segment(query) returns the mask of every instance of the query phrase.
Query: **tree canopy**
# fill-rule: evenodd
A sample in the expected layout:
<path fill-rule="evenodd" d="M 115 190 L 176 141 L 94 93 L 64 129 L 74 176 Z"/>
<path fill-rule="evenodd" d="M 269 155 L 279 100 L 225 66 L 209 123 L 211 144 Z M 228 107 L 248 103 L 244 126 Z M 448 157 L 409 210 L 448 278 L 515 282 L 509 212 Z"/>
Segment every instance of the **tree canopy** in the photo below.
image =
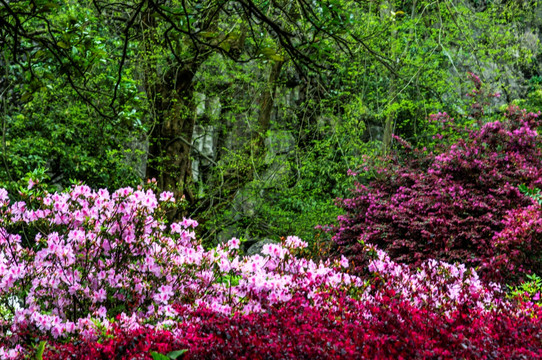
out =
<path fill-rule="evenodd" d="M 469 90 L 466 72 L 478 73 L 487 88 L 483 91 L 502 94 L 487 105 L 489 113 L 496 114 L 505 102 L 518 101 L 529 107 L 541 103 L 538 34 L 537 6 L 534 2 L 426 1 L 227 1 L 0 1 L 0 45 L 2 49 L 0 88 L 2 99 L 2 181 L 11 186 L 28 173 L 41 168 L 58 188 L 80 179 L 95 187 L 136 185 L 146 178 L 156 178 L 160 187 L 185 196 L 191 205 L 184 212 L 203 214 L 212 224 L 232 218 L 243 227 L 251 227 L 266 234 L 268 217 L 282 218 L 282 227 L 301 214 L 330 212 L 333 207 L 329 194 L 342 197 L 349 186 L 346 171 L 359 163 L 360 156 L 391 151 L 394 133 L 415 144 L 433 146 L 436 128 L 427 119 L 430 113 L 447 110 L 463 126 L 476 123 L 469 111 L 473 98 L 464 96 Z M 248 218 L 231 209 L 239 198 L 260 201 Z"/>

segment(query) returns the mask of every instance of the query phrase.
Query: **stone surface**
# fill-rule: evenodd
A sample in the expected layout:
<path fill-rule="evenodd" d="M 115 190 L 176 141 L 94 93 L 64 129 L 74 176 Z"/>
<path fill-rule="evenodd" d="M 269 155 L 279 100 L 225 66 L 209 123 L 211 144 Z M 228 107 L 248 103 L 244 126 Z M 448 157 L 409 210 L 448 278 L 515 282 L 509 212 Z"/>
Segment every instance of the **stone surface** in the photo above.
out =
<path fill-rule="evenodd" d="M 270 163 L 266 170 L 261 174 L 261 180 L 263 180 L 262 188 L 270 188 L 283 186 L 287 182 L 289 177 L 292 175 L 291 166 L 288 155 L 275 155 L 270 161 Z"/>
<path fill-rule="evenodd" d="M 135 171 L 138 177 L 142 179 L 142 180 L 146 178 L 146 173 L 147 161 L 149 145 L 148 138 L 143 135 L 142 136 L 133 138 L 125 144 L 126 149 L 130 151 L 125 151 L 125 160 L 126 164 L 132 167 Z"/>
<path fill-rule="evenodd" d="M 204 126 L 196 125 L 193 132 L 192 153 L 193 158 L 192 165 L 192 173 L 194 181 L 200 180 L 200 166 L 207 166 L 211 165 L 215 158 L 216 145 L 215 127 L 211 126 Z"/>
<path fill-rule="evenodd" d="M 235 238 L 239 238 L 240 236 L 238 229 L 237 229 L 233 227 L 228 227 L 223 229 L 223 230 L 219 232 L 216 239 L 217 243 L 225 243 L 235 237 Z"/>
<path fill-rule="evenodd" d="M 234 198 L 233 203 L 234 212 L 236 213 L 236 217 L 253 217 L 256 213 L 256 207 L 258 202 L 256 190 L 252 189 L 249 183 L 249 185 L 242 189 L 238 190 Z"/>
<path fill-rule="evenodd" d="M 265 138 L 264 143 L 267 150 L 270 154 L 284 154 L 290 152 L 294 150 L 296 145 L 294 136 L 290 131 L 278 130 L 272 130 L 268 132 L 268 136 Z"/>

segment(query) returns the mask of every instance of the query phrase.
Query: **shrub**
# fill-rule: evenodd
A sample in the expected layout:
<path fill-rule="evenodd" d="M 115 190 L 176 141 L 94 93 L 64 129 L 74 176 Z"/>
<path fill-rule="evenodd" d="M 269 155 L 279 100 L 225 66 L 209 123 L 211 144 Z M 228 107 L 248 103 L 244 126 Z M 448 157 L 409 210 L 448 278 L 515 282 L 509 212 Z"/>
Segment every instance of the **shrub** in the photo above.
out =
<path fill-rule="evenodd" d="M 391 260 L 386 253 L 371 245 L 363 247 L 370 276 L 366 281 L 344 272 L 350 264 L 344 257 L 335 263 L 317 263 L 294 256 L 295 251 L 308 245 L 296 236 L 285 237 L 280 245 L 270 244 L 263 248 L 264 256 L 238 257 L 238 239 L 209 250 L 203 249 L 191 229 L 198 224 L 189 219 L 166 225 L 166 210 L 175 205 L 171 193 L 163 193 L 157 198 L 151 189 L 119 189 L 111 195 L 106 190 L 94 191 L 85 186 L 76 186 L 63 193 L 46 193 L 30 180 L 26 201 L 11 202 L 6 191 L 0 190 L 0 312 L 1 316 L 0 359 L 39 358 L 36 344 L 45 344 L 43 359 L 150 359 L 174 351 L 187 350 L 182 359 L 290 359 L 458 357 L 540 357 L 541 309 L 531 303 L 517 305 L 503 299 L 499 285 L 482 283 L 474 270 L 433 260 L 422 263 L 417 271 Z"/>
<path fill-rule="evenodd" d="M 357 182 L 351 198 L 338 199 L 338 205 L 347 211 L 347 215 L 339 217 L 339 222 L 333 239 L 338 246 L 337 251 L 351 259 L 357 268 L 358 273 L 362 273 L 368 264 L 360 241 L 377 245 L 388 253 L 394 259 L 417 266 L 427 259 L 435 259 L 450 262 L 460 262 L 477 269 L 483 279 L 495 281 L 509 281 L 519 276 L 508 271 L 510 262 L 506 266 L 496 259 L 505 254 L 506 248 L 497 246 L 499 240 L 493 236 L 505 228 L 503 220 L 510 210 L 523 208 L 532 204 L 531 200 L 518 191 L 518 185 L 523 184 L 529 187 L 539 187 L 542 183 L 542 153 L 540 147 L 540 137 L 536 131 L 540 122 L 537 114 L 521 112 L 511 107 L 504 121 L 485 124 L 481 129 L 470 132 L 468 139 L 449 145 L 444 145 L 440 151 L 432 152 L 406 149 L 404 156 L 392 155 L 387 164 L 378 168 L 376 178 L 366 185 Z M 521 267 L 518 261 L 531 256 L 540 259 L 542 247 L 530 249 L 516 248 L 519 253 L 509 258 L 515 269 Z M 446 123 L 451 121 L 446 114 L 438 114 L 433 118 Z M 537 265 L 530 263 L 524 269 Z"/>
<path fill-rule="evenodd" d="M 538 204 L 522 208 L 511 210 L 507 213 L 502 221 L 504 229 L 493 236 L 492 241 L 499 254 L 489 260 L 491 263 L 483 265 L 493 268 L 499 268 L 511 275 L 520 275 L 524 273 L 542 273 L 542 210 Z"/>
<path fill-rule="evenodd" d="M 371 274 L 371 288 L 372 296 L 365 296 L 364 300 L 372 302 L 390 293 L 398 294 L 412 305 L 419 308 L 424 308 L 435 312 L 448 314 L 462 307 L 467 307 L 484 312 L 500 306 L 512 309 L 512 304 L 503 301 L 504 294 L 500 286 L 494 283 L 485 284 L 480 280 L 476 271 L 466 268 L 463 264 L 455 265 L 430 259 L 424 262 L 416 269 L 409 269 L 406 265 L 393 262 L 385 252 L 370 245 L 364 248 L 371 258 L 367 269 Z"/>
<path fill-rule="evenodd" d="M 238 257 L 239 240 L 234 239 L 214 249 L 204 250 L 191 229 L 198 224 L 190 219 L 166 225 L 165 213 L 175 203 L 171 193 L 164 192 L 157 198 L 152 190 L 123 188 L 110 195 L 107 190 L 93 191 L 86 186 L 76 186 L 63 193 L 48 193 L 34 188 L 35 182 L 29 181 L 30 192 L 26 201 L 10 202 L 6 191 L 0 188 L 0 303 L 1 307 L 0 334 L 10 337 L 12 345 L 23 344 L 36 338 L 68 338 L 76 336 L 92 339 L 109 331 L 114 323 L 133 330 L 146 326 L 162 328 L 169 326 L 174 315 L 172 304 L 183 304 L 193 308 L 206 307 L 220 313 L 230 314 L 239 311 L 246 313 L 261 311 L 262 307 L 289 301 L 297 292 L 302 292 L 322 308 L 327 306 L 320 298 L 330 288 L 347 290 L 360 283 L 359 279 L 336 270 L 346 265 L 318 263 L 294 257 L 291 251 L 308 245 L 296 236 L 285 237 L 281 245 L 270 244 L 263 247 L 264 256 Z"/>
<path fill-rule="evenodd" d="M 79 359 L 151 359 L 150 352 L 155 351 L 165 353 L 173 350 L 184 349 L 188 350 L 182 359 L 354 359 L 441 358 L 445 359 L 464 358 L 542 358 L 541 324 L 538 317 L 542 315 L 541 309 L 537 307 L 531 315 L 518 314 L 502 309 L 497 309 L 487 314 L 468 306 L 460 307 L 448 315 L 413 306 L 391 291 L 382 296 L 377 304 L 371 304 L 340 297 L 328 311 L 312 306 L 302 297 L 294 297 L 291 302 L 279 307 L 270 307 L 264 312 L 245 315 L 237 314 L 232 317 L 203 308 L 192 310 L 181 311 L 182 317 L 199 320 L 182 322 L 177 331 L 156 331 L 151 329 L 123 330 L 115 327 L 111 332 L 112 338 L 99 342 L 85 340 L 76 344 L 48 344 L 45 355 L 46 359 L 67 359 L 71 357 Z"/>

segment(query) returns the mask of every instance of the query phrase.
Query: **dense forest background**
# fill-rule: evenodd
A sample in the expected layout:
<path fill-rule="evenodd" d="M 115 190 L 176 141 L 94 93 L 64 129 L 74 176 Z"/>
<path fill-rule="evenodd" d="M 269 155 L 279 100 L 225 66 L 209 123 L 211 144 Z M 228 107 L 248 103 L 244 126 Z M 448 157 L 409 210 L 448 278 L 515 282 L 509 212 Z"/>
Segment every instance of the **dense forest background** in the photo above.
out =
<path fill-rule="evenodd" d="M 334 198 L 345 197 L 352 185 L 348 170 L 362 172 L 367 164 L 385 160 L 381 157 L 394 149 L 394 133 L 416 147 L 432 149 L 439 143 L 438 129 L 428 115 L 445 111 L 461 126 L 477 129 L 485 122 L 501 117 L 510 102 L 533 112 L 542 108 L 542 4 L 531 0 L 404 0 L 316 0 L 312 1 L 260 0 L 225 1 L 152 0 L 144 1 L 0 0 L 0 84 L 1 148 L 0 185 L 15 194 L 26 189 L 29 177 L 38 178 L 52 189 L 62 189 L 80 181 L 94 188 L 134 186 L 155 177 L 160 188 L 185 197 L 185 207 L 170 218 L 192 217 L 200 222 L 199 235 L 209 244 L 240 237 L 249 245 L 258 240 L 294 234 L 313 242 L 323 235 L 314 226 L 333 222 L 342 211 L 334 205 Z M 480 88 L 474 88 L 472 79 L 480 78 Z"/>

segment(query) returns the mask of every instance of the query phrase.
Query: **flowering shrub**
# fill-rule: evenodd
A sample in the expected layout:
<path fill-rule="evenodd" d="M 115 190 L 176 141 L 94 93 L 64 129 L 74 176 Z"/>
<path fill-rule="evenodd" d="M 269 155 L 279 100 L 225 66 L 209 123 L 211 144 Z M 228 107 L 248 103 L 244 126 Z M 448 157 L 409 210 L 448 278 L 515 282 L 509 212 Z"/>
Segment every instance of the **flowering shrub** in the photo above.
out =
<path fill-rule="evenodd" d="M 507 281 L 515 278 L 519 275 L 509 271 L 511 267 L 518 270 L 524 258 L 541 259 L 542 247 L 508 245 L 514 250 L 514 254 L 506 254 L 508 249 L 502 239 L 494 236 L 504 230 L 506 224 L 502 222 L 509 211 L 526 207 L 532 204 L 531 200 L 518 191 L 518 185 L 523 183 L 528 187 L 539 187 L 542 183 L 542 152 L 539 145 L 541 140 L 536 130 L 540 123 L 538 115 L 510 108 L 505 121 L 485 124 L 481 129 L 470 132 L 469 138 L 447 146 L 437 153 L 413 150 L 408 152 L 406 158 L 392 157 L 387 164 L 378 169 L 378 175 L 369 185 L 357 184 L 350 199 L 338 199 L 338 203 L 348 214 L 340 216 L 334 239 L 340 253 L 349 257 L 360 274 L 366 269 L 367 260 L 360 241 L 377 245 L 384 250 L 394 259 L 417 266 L 427 259 L 443 260 L 451 263 L 458 262 L 477 268 L 482 278 L 493 281 Z M 452 120 L 445 114 L 437 114 L 435 120 L 447 122 Z M 533 266 L 537 267 L 536 261 L 525 264 L 522 269 L 528 271 Z"/>
<path fill-rule="evenodd" d="M 431 259 L 420 264 L 419 268 L 414 270 L 410 269 L 405 265 L 391 261 L 388 255 L 383 251 L 371 245 L 367 245 L 364 250 L 370 253 L 371 259 L 368 266 L 368 271 L 372 273 L 373 278 L 371 282 L 373 292 L 373 298 L 366 296 L 364 300 L 376 302 L 388 293 L 399 294 L 412 305 L 418 308 L 425 308 L 431 311 L 449 314 L 461 307 L 467 307 L 475 309 L 481 312 L 486 312 L 498 306 L 511 308 L 511 305 L 503 301 L 504 293 L 498 284 L 492 283 L 487 285 L 481 282 L 475 270 L 465 268 L 464 264 L 454 265 Z"/>
<path fill-rule="evenodd" d="M 328 288 L 348 290 L 355 285 L 361 285 L 361 280 L 335 270 L 349 265 L 345 259 L 334 265 L 314 262 L 294 257 L 291 250 L 308 245 L 295 236 L 285 238 L 282 245 L 268 244 L 263 249 L 264 256 L 240 257 L 237 253 L 240 241 L 235 239 L 207 252 L 196 239 L 193 229 L 198 224 L 189 218 L 166 226 L 165 213 L 175 202 L 171 193 L 164 192 L 157 198 L 152 190 L 124 188 L 111 194 L 106 190 L 93 191 L 85 186 L 75 186 L 65 193 L 32 192 L 26 201 L 10 202 L 6 190 L 0 190 L 0 326 L 1 338 L 10 335 L 12 344 L 22 344 L 32 336 L 55 338 L 80 336 L 84 339 L 95 339 L 111 330 L 113 321 L 120 329 L 136 330 L 145 326 L 158 329 L 172 326 L 177 315 L 172 305 L 183 304 L 192 308 L 203 307 L 223 314 L 259 312 L 262 307 L 287 302 L 300 290 L 314 304 L 326 308 L 326 304 L 321 298 Z"/>
<path fill-rule="evenodd" d="M 498 248 L 498 255 L 490 259 L 492 267 L 498 267 L 503 269 L 511 274 L 528 272 L 542 273 L 542 210 L 540 205 L 537 203 L 524 208 L 515 209 L 508 212 L 502 221 L 504 229 L 494 235 L 492 240 L 497 250 Z"/>
<path fill-rule="evenodd" d="M 154 355 L 186 350 L 183 359 L 269 359 L 274 358 L 301 359 L 431 357 L 542 357 L 539 318 L 542 314 L 539 307 L 530 303 L 519 306 L 503 299 L 499 285 L 481 283 L 474 270 L 433 260 L 425 261 L 415 270 L 391 260 L 385 252 L 372 245 L 362 247 L 370 276 L 364 280 L 344 272 L 351 268 L 345 256 L 335 263 L 318 263 L 293 256 L 295 251 L 308 245 L 296 236 L 285 237 L 280 245 L 269 244 L 264 247 L 262 256 L 242 257 L 237 254 L 240 240 L 234 239 L 208 251 L 197 241 L 193 229 L 198 223 L 189 219 L 166 225 L 166 210 L 176 205 L 172 195 L 166 192 L 156 196 L 152 190 L 124 188 L 110 194 L 107 190 L 93 191 L 85 186 L 76 186 L 63 193 L 48 193 L 29 183 L 26 201 L 12 202 L 5 190 L 0 190 L 0 359 L 37 358 L 36 343 L 44 344 L 43 359 L 152 359 Z"/>
<path fill-rule="evenodd" d="M 518 315 L 501 308 L 485 313 L 465 305 L 446 315 L 424 308 L 417 308 L 391 292 L 383 293 L 378 304 L 370 304 L 341 297 L 335 299 L 336 306 L 326 310 L 310 305 L 305 297 L 295 296 L 290 302 L 279 307 L 270 307 L 264 312 L 248 314 L 237 314 L 232 317 L 204 308 L 181 310 L 182 317 L 199 320 L 195 321 L 185 321 L 178 325 L 178 331 L 158 331 L 146 328 L 133 330 L 114 327 L 110 330 L 111 338 L 98 342 L 87 339 L 75 344 L 51 343 L 47 345 L 44 359 L 66 359 L 71 357 L 78 359 L 151 359 L 151 351 L 163 353 L 181 349 L 188 350 L 182 358 L 187 359 L 355 359 L 442 358 L 446 359 L 465 358 L 542 358 L 542 346 L 540 317 L 542 313 L 541 308 L 534 309 L 534 316 Z"/>

